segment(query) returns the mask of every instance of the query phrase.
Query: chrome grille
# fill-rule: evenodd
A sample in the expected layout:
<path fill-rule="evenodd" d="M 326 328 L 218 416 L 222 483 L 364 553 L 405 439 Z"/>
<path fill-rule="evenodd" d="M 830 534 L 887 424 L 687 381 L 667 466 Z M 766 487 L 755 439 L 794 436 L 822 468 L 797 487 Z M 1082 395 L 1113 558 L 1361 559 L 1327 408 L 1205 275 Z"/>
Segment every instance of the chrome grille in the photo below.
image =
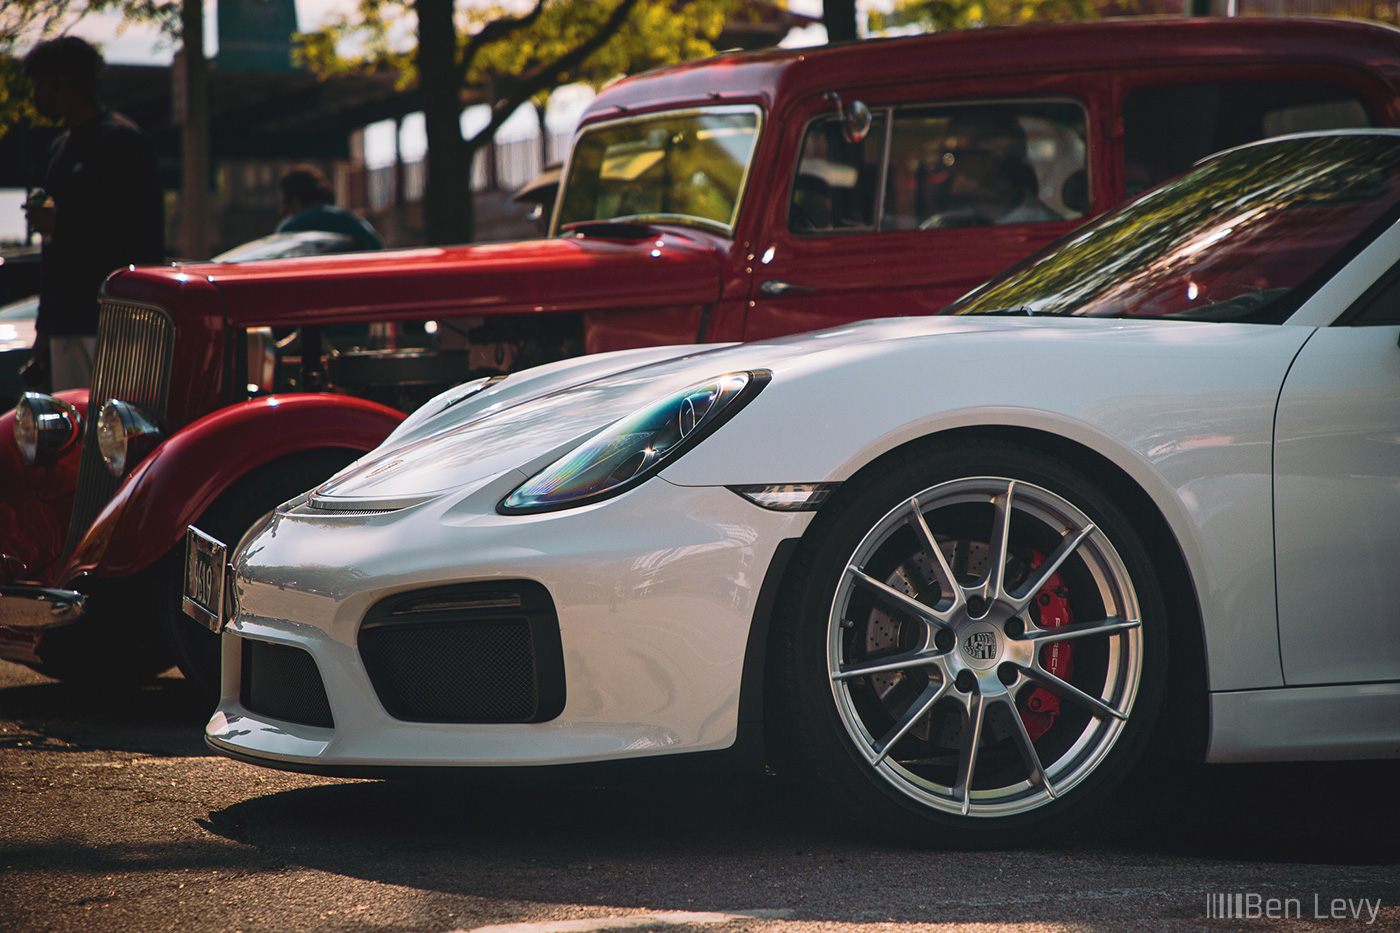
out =
<path fill-rule="evenodd" d="M 104 299 L 101 303 L 98 338 L 98 352 L 85 428 L 74 507 L 64 551 L 64 560 L 70 555 L 120 484 L 103 463 L 97 440 L 98 414 L 106 400 L 117 398 L 139 406 L 163 420 L 167 412 L 174 332 L 173 322 L 164 310 L 153 306 Z"/>

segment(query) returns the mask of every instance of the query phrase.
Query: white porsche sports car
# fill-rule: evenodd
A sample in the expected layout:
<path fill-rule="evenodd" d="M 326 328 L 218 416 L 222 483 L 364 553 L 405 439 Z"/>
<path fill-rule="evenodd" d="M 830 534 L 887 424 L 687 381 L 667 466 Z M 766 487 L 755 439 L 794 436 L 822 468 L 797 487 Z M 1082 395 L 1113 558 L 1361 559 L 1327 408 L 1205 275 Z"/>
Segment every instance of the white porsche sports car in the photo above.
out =
<path fill-rule="evenodd" d="M 191 547 L 190 597 L 224 635 L 223 701 L 206 729 L 213 749 L 270 767 L 343 776 L 491 769 L 497 777 L 549 766 L 767 761 L 821 786 L 870 825 L 934 843 L 1024 839 L 1098 803 L 1152 742 L 1216 762 L 1400 757 L 1400 132 L 1358 131 L 1286 137 L 1229 151 L 1077 233 L 962 299 L 946 316 L 884 319 L 770 342 L 718 347 L 654 348 L 589 357 L 456 387 L 413 414 L 377 450 L 256 524 L 235 551 L 226 599 L 217 542 Z"/>

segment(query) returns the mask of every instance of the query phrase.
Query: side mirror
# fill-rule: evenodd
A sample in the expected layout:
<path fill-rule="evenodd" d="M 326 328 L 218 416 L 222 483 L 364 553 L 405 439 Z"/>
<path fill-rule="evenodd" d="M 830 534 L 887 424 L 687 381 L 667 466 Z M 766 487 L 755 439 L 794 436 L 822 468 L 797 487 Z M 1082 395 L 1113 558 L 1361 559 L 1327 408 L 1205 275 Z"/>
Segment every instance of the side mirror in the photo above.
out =
<path fill-rule="evenodd" d="M 862 142 L 869 133 L 873 120 L 871 112 L 867 105 L 857 99 L 848 105 L 844 105 L 838 93 L 833 91 L 826 94 L 826 98 L 834 102 L 844 137 L 848 142 L 853 144 Z"/>

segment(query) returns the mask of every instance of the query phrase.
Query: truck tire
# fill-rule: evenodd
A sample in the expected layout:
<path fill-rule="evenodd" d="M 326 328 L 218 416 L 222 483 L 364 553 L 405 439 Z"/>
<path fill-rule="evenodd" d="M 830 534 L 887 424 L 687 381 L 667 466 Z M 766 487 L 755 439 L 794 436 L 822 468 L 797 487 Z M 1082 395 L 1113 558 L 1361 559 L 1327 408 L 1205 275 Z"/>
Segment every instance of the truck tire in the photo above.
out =
<path fill-rule="evenodd" d="M 192 524 L 227 545 L 231 550 L 258 519 L 284 502 L 318 485 L 364 452 L 339 448 L 307 451 L 288 456 L 258 468 L 234 482 Z M 169 653 L 193 688 L 211 704 L 217 703 L 221 690 L 221 637 L 186 615 L 182 607 L 184 564 L 184 541 L 176 545 L 160 562 L 160 620 Z"/>

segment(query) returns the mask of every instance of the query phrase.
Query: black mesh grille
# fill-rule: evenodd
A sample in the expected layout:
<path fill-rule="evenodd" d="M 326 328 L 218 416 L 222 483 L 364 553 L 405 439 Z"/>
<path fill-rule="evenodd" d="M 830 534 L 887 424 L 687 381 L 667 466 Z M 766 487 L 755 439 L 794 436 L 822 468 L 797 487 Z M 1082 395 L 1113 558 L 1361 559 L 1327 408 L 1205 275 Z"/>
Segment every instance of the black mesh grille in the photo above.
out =
<path fill-rule="evenodd" d="M 333 718 L 323 682 L 312 656 L 302 649 L 253 640 L 243 640 L 241 703 L 249 711 L 285 721 L 327 728 L 333 727 Z"/>
<path fill-rule="evenodd" d="M 372 679 L 385 704 L 397 718 L 432 721 L 505 722 L 529 720 L 536 708 L 533 654 L 528 626 L 523 619 L 513 624 L 417 626 L 382 628 L 365 633 L 360 647 L 368 665 L 373 657 Z"/>
<path fill-rule="evenodd" d="M 391 716 L 408 721 L 472 723 L 544 721 L 562 712 L 564 694 L 562 654 L 557 619 L 547 592 L 538 584 L 518 580 L 507 590 L 500 585 L 451 587 L 401 594 L 376 605 L 369 613 L 359 635 L 359 650 L 376 693 Z"/>
<path fill-rule="evenodd" d="M 98 415 L 105 401 L 114 398 L 134 404 L 162 419 L 166 418 L 173 343 L 173 325 L 165 312 L 157 308 L 103 299 L 101 306 L 98 340 L 98 351 L 80 460 L 79 476 L 64 556 L 71 553 L 120 484 L 103 463 L 97 439 Z"/>

